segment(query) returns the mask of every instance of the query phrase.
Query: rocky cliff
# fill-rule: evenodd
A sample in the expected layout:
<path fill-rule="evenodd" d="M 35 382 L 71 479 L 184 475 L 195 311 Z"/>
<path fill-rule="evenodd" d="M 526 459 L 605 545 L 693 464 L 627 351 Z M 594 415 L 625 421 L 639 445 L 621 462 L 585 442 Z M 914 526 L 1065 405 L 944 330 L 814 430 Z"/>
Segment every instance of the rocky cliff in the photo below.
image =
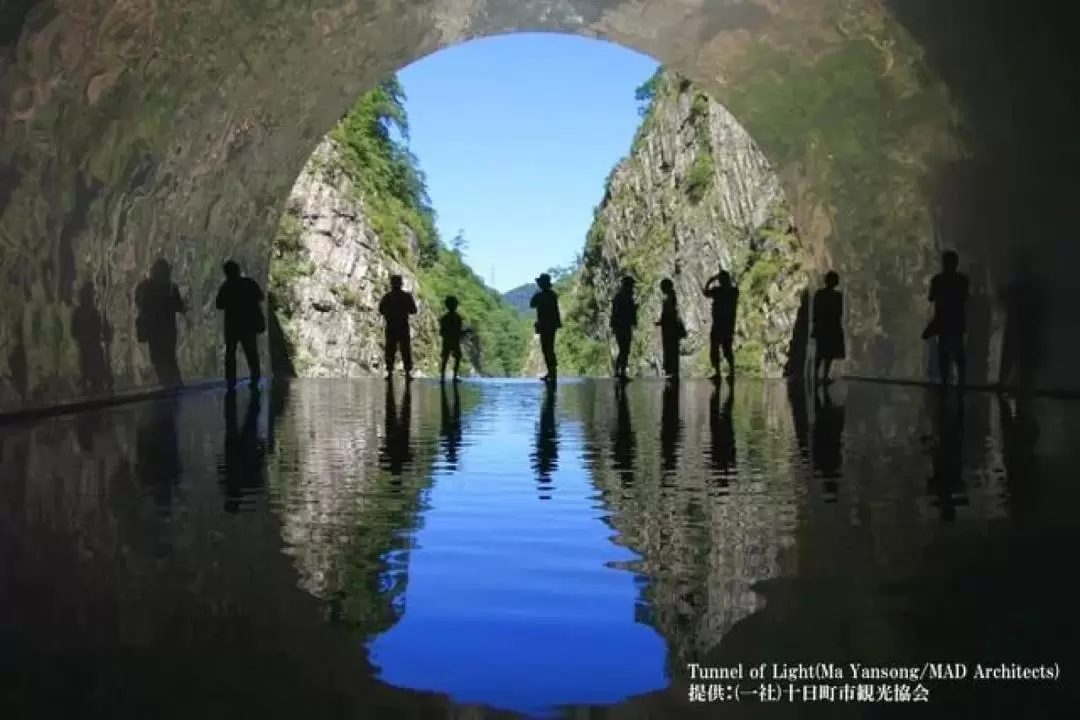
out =
<path fill-rule="evenodd" d="M 273 246 L 271 273 L 271 301 L 280 330 L 276 339 L 295 375 L 310 377 L 354 377 L 384 372 L 382 320 L 377 307 L 392 274 L 403 276 L 405 289 L 414 293 L 420 311 L 412 322 L 413 348 L 418 371 L 423 374 L 437 373 L 439 357 L 438 321 L 446 295 L 458 296 L 463 321 L 471 333 L 465 337 L 463 372 L 475 375 L 513 375 L 520 369 L 525 345 L 524 329 L 516 311 L 470 269 L 458 251 L 446 247 L 438 236 L 422 173 L 407 146 L 408 128 L 400 86 L 393 79 L 361 97 L 310 157 L 291 192 Z"/>
<path fill-rule="evenodd" d="M 706 370 L 710 305 L 701 293 L 701 285 L 721 267 L 730 271 L 742 291 L 737 324 L 736 359 L 741 372 L 769 376 L 781 375 L 807 278 L 808 257 L 796 232 L 778 179 L 765 156 L 730 113 L 676 73 L 662 69 L 638 90 L 644 118 L 628 156 L 610 174 L 576 272 L 561 287 L 565 328 L 559 347 L 567 373 L 608 374 L 614 350 L 607 328 L 610 302 L 624 273 L 638 278 L 639 324 L 632 351 L 631 369 L 639 374 L 658 374 L 661 363 L 659 335 L 652 323 L 659 317 L 659 281 L 666 276 L 674 280 L 689 338 L 683 343 L 684 371 L 696 374 Z"/>

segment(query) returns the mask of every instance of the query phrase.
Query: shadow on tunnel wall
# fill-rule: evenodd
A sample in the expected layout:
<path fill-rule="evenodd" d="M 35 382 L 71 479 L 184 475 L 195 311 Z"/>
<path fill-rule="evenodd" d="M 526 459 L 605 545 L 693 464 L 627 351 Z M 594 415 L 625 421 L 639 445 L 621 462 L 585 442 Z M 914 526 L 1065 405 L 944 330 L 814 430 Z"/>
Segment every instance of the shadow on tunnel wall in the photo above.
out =
<path fill-rule="evenodd" d="M 1075 281 L 1075 269 L 1080 263 L 1080 249 L 1070 208 L 1075 202 L 1080 145 L 1075 134 L 1075 79 L 1080 63 L 1073 23 L 1067 22 L 1068 5 L 1045 0 L 1023 4 L 1004 0 L 956 0 L 946 3 L 887 0 L 888 10 L 925 51 L 927 68 L 941 77 L 958 112 L 955 124 L 963 158 L 935 169 L 932 187 L 926 188 L 935 209 L 940 245 L 957 249 L 975 287 L 980 273 L 985 281 L 981 307 L 974 307 L 968 335 L 969 375 L 974 382 L 997 381 L 1034 388 L 1076 387 L 1073 367 L 1080 350 L 1073 314 L 1065 310 L 1080 302 L 1080 286 Z"/>
<path fill-rule="evenodd" d="M 787 360 L 783 372 L 784 377 L 796 382 L 804 381 L 807 374 L 810 316 L 810 295 L 808 289 L 803 289 L 800 295 L 800 301 L 787 350 Z"/>
<path fill-rule="evenodd" d="M 149 276 L 135 288 L 136 322 L 136 337 L 139 342 L 147 345 L 151 362 L 160 384 L 166 387 L 177 387 L 183 385 L 178 356 L 178 345 L 179 335 L 177 315 L 186 317 L 187 307 L 178 287 L 172 278 L 172 266 L 167 259 L 160 257 L 155 260 Z"/>

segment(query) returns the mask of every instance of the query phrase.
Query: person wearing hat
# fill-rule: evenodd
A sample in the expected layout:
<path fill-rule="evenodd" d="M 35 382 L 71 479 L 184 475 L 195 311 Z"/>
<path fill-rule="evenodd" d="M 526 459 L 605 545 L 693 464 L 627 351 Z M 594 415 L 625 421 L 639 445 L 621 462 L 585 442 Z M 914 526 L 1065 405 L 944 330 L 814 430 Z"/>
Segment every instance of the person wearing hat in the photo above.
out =
<path fill-rule="evenodd" d="M 709 340 L 709 356 L 713 371 L 712 378 L 717 381 L 720 377 L 720 359 L 722 354 L 728 366 L 728 378 L 734 378 L 735 364 L 733 348 L 739 290 L 733 283 L 729 272 L 721 269 L 718 274 L 708 279 L 702 290 L 703 294 L 712 300 L 712 323 Z"/>
<path fill-rule="evenodd" d="M 637 324 L 637 314 L 638 308 L 634 297 L 635 279 L 631 276 L 625 276 L 622 280 L 620 288 L 613 299 L 609 324 L 615 338 L 617 346 L 617 354 L 614 365 L 614 377 L 623 381 L 628 381 L 628 364 L 633 332 Z"/>
<path fill-rule="evenodd" d="M 547 374 L 542 379 L 549 382 L 554 382 L 557 376 L 557 361 L 554 344 L 557 330 L 561 328 L 561 317 L 558 304 L 558 298 L 552 287 L 551 277 L 548 273 L 544 273 L 536 278 L 535 282 L 539 289 L 530 300 L 530 307 L 536 310 L 536 320 L 534 328 L 540 340 L 541 349 L 547 370 Z"/>

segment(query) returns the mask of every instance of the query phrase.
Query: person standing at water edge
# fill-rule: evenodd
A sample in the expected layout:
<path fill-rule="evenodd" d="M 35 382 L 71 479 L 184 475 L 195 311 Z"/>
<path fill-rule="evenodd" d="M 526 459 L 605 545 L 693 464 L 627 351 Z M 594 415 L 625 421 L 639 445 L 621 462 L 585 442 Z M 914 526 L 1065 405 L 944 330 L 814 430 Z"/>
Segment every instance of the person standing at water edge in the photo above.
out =
<path fill-rule="evenodd" d="M 634 296 L 635 279 L 630 276 L 625 276 L 622 281 L 620 289 L 616 294 L 612 302 L 610 321 L 610 327 L 614 335 L 617 346 L 617 355 L 615 360 L 614 375 L 618 380 L 628 380 L 628 364 L 633 331 L 637 324 L 637 306 Z"/>
<path fill-rule="evenodd" d="M 266 331 L 266 322 L 261 306 L 264 299 L 263 290 L 254 279 L 242 275 L 240 267 L 235 261 L 229 260 L 223 266 L 225 280 L 218 291 L 215 304 L 217 309 L 224 312 L 225 366 L 226 379 L 230 387 L 236 382 L 236 350 L 238 343 L 243 350 L 248 367 L 252 387 L 257 387 L 261 373 L 257 336 Z"/>
<path fill-rule="evenodd" d="M 385 321 L 385 358 L 387 379 L 392 377 L 398 351 L 400 350 L 404 370 L 406 378 L 410 378 L 413 370 L 409 317 L 416 314 L 418 310 L 413 295 L 403 290 L 403 278 L 399 275 L 391 275 L 390 280 L 391 289 L 382 298 L 379 305 L 379 312 Z"/>
<path fill-rule="evenodd" d="M 937 336 L 937 349 L 939 376 L 942 386 L 948 385 L 952 364 L 956 365 L 959 385 L 964 386 L 966 374 L 964 335 L 966 331 L 966 304 L 970 294 L 968 277 L 958 271 L 959 255 L 950 249 L 942 254 L 942 271 L 931 279 L 928 299 L 934 306 L 933 318 L 922 335 L 925 340 Z"/>
<path fill-rule="evenodd" d="M 439 319 L 439 330 L 442 341 L 440 375 L 440 382 L 445 376 L 448 360 L 452 357 L 454 361 L 453 372 L 453 382 L 459 382 L 460 365 L 462 357 L 461 340 L 463 334 L 462 317 L 456 312 L 460 301 L 454 296 L 448 296 L 445 301 L 446 313 Z"/>
<path fill-rule="evenodd" d="M 660 288 L 664 297 L 662 307 L 661 315 L 656 324 L 661 331 L 663 362 L 663 368 L 665 376 L 675 381 L 679 378 L 680 346 L 681 340 L 687 336 L 685 325 L 679 316 L 673 280 L 666 278 L 660 282 Z"/>
<path fill-rule="evenodd" d="M 539 289 L 530 300 L 530 308 L 536 309 L 536 320 L 534 327 L 539 338 L 541 349 L 545 362 L 547 373 L 542 379 L 553 383 L 557 377 L 557 360 L 555 352 L 555 337 L 557 330 L 562 327 L 557 295 L 552 287 L 550 274 L 544 273 L 536 278 L 535 282 Z"/>
<path fill-rule="evenodd" d="M 720 360 L 721 350 L 728 367 L 728 378 L 734 377 L 735 367 L 733 344 L 739 289 L 733 285 L 730 273 L 721 269 L 718 274 L 708 279 L 702 290 L 703 294 L 712 299 L 712 324 L 710 332 L 709 347 L 710 362 L 713 368 L 713 379 L 720 379 Z"/>
<path fill-rule="evenodd" d="M 831 270 L 825 277 L 825 286 L 814 294 L 811 336 L 815 339 L 815 357 L 814 378 L 816 382 L 820 373 L 823 384 L 828 384 L 832 382 L 830 374 L 832 361 L 841 360 L 846 356 L 842 321 L 843 309 L 843 297 L 841 292 L 836 289 L 839 283 L 839 275 Z"/>

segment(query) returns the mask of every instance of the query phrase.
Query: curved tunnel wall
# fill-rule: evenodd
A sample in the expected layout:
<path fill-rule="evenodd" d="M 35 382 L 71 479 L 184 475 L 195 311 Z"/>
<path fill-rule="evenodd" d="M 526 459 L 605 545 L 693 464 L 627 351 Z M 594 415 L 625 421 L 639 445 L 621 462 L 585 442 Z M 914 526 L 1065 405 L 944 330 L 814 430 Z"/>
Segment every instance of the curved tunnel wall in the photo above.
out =
<path fill-rule="evenodd" d="M 927 314 L 925 288 L 941 246 L 957 247 L 976 288 L 969 331 L 972 380 L 996 379 L 1000 373 L 1046 389 L 1080 389 L 1070 366 L 1078 345 L 1069 309 L 1080 296 L 1071 276 L 1078 256 L 1068 211 L 1074 194 L 1078 142 L 1068 123 L 1075 59 L 1060 9 L 990 0 L 653 0 L 269 0 L 256 4 L 203 0 L 160 4 L 149 0 L 6 0 L 0 11 L 0 412 L 159 384 L 149 351 L 137 334 L 133 292 L 159 258 L 166 259 L 191 309 L 179 332 L 178 367 L 186 382 L 222 375 L 214 297 L 223 258 L 234 256 L 265 282 L 269 243 L 286 194 L 316 143 L 354 99 L 379 78 L 447 45 L 486 35 L 524 30 L 569 32 L 604 38 L 651 55 L 697 81 L 733 112 L 769 155 L 787 187 L 801 233 L 811 244 L 820 269 L 839 268 L 847 290 L 850 372 L 891 377 L 923 377 L 926 351 L 918 339 Z"/>

